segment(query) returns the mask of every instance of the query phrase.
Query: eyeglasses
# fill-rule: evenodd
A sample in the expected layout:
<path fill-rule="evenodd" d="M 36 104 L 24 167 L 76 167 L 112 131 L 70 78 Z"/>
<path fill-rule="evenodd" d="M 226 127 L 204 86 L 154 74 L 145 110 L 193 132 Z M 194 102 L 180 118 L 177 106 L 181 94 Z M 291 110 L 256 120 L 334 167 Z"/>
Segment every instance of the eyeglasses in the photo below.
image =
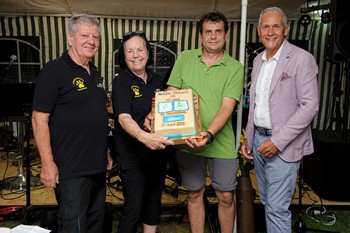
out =
<path fill-rule="evenodd" d="M 132 32 L 127 32 L 123 35 L 123 39 L 122 41 L 124 42 L 128 40 L 134 36 L 140 36 L 144 38 L 145 38 L 145 33 L 142 31 L 130 31 Z"/>

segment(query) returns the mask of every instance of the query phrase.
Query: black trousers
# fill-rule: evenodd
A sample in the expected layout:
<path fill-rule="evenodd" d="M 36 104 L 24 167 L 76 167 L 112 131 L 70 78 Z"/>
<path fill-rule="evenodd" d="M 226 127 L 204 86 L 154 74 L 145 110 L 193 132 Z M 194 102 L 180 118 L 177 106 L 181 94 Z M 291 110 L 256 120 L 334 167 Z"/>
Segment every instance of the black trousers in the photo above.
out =
<path fill-rule="evenodd" d="M 55 189 L 55 193 L 59 208 L 57 217 L 58 225 L 58 233 L 103 233 L 105 208 L 106 186 L 106 174 L 104 172 L 99 174 L 89 176 L 67 179 L 62 179 Z"/>
<path fill-rule="evenodd" d="M 125 169 L 121 168 L 120 176 L 121 178 L 123 191 L 124 201 L 122 212 L 122 217 L 118 227 L 118 233 L 136 233 L 138 224 L 141 222 L 148 225 L 157 225 L 159 221 L 159 217 L 161 210 L 161 197 L 164 186 L 166 167 L 166 159 L 164 154 L 157 160 L 149 163 L 145 163 L 137 167 Z"/>

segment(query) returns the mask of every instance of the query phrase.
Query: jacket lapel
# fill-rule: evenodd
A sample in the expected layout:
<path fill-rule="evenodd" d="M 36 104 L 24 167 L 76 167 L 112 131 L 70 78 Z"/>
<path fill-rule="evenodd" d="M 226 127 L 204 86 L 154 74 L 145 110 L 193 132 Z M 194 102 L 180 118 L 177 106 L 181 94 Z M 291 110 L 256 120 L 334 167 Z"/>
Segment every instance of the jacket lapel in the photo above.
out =
<path fill-rule="evenodd" d="M 271 96 L 271 95 L 277 84 L 283 72 L 284 70 L 285 72 L 285 68 L 291 59 L 290 60 L 291 52 L 291 44 L 286 40 L 278 60 L 275 71 L 272 78 L 270 87 L 270 91 L 269 95 Z"/>

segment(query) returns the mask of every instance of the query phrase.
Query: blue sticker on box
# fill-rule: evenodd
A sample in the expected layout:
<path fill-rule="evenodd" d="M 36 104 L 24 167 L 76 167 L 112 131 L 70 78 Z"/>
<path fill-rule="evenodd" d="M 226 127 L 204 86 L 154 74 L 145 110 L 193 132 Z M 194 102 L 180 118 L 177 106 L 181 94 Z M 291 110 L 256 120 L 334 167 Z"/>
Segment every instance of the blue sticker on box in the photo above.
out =
<path fill-rule="evenodd" d="M 163 121 L 164 123 L 173 122 L 184 121 L 185 118 L 183 114 L 179 114 L 181 115 L 166 116 L 163 117 Z"/>

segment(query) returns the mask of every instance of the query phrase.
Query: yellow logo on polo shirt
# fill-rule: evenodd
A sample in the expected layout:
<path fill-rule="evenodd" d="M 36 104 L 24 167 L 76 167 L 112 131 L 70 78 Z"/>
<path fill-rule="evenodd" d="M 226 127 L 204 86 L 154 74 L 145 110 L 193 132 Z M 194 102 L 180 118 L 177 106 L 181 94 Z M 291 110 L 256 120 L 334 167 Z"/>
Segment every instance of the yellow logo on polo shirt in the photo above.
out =
<path fill-rule="evenodd" d="M 133 91 L 135 96 L 133 97 L 137 98 L 142 96 L 142 94 L 140 92 L 140 88 L 137 86 L 131 86 L 132 91 Z"/>
<path fill-rule="evenodd" d="M 73 85 L 76 85 L 78 87 L 78 91 L 81 91 L 87 89 L 87 88 L 84 83 L 84 80 L 82 78 L 78 77 L 76 78 L 74 78 L 73 81 Z"/>

